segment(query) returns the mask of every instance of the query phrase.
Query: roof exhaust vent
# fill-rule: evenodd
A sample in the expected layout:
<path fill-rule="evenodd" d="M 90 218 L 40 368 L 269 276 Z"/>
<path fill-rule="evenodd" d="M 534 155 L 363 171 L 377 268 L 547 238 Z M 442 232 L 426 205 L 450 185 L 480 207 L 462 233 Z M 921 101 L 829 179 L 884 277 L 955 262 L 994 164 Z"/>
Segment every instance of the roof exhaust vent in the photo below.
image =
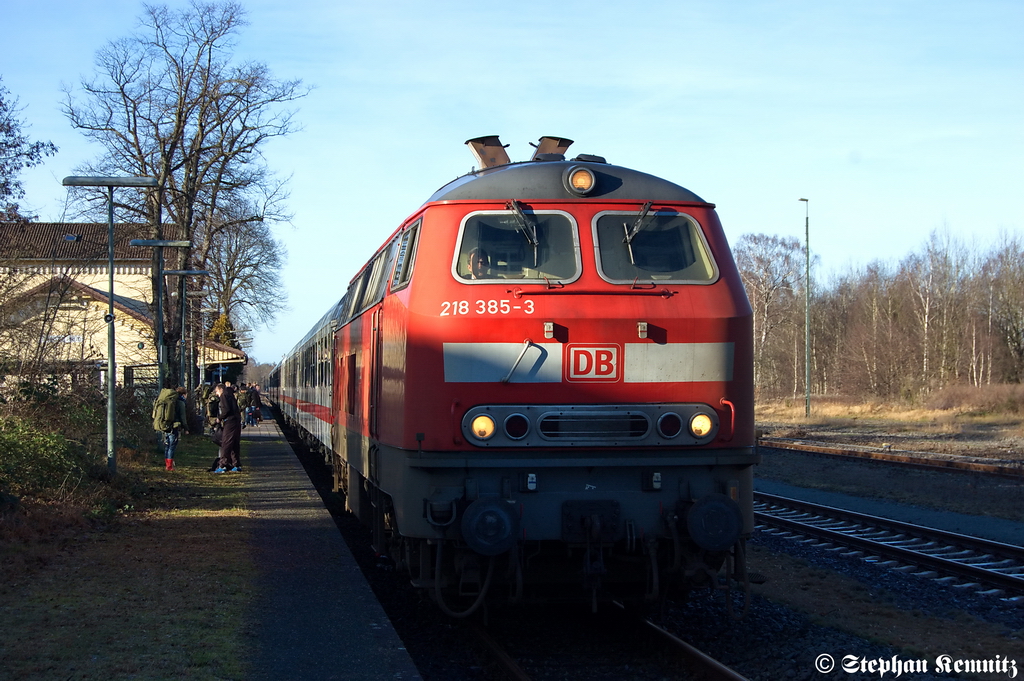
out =
<path fill-rule="evenodd" d="M 539 144 L 529 143 L 536 148 L 530 161 L 557 160 L 564 160 L 564 152 L 573 144 L 573 140 L 569 139 L 549 136 L 544 136 L 539 139 Z M 563 156 L 561 159 L 552 158 L 551 155 Z M 539 158 L 543 155 L 548 158 Z"/>
<path fill-rule="evenodd" d="M 502 145 L 497 135 L 484 136 L 468 140 L 464 143 L 469 145 L 479 165 L 482 169 L 508 164 L 511 162 L 505 149 L 509 145 Z"/>

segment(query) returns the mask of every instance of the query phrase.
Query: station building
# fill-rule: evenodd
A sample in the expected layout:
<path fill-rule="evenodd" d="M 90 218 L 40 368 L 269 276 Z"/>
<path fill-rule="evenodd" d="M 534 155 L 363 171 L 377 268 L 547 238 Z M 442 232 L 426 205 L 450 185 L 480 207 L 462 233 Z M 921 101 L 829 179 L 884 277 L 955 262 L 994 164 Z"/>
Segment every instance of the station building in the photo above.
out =
<path fill-rule="evenodd" d="M 109 276 L 108 231 L 107 223 L 50 223 L 0 222 L 0 382 L 27 364 L 46 367 L 51 374 L 105 380 L 107 361 L 107 324 Z M 153 248 L 130 246 L 130 240 L 150 237 L 146 225 L 116 224 L 114 254 L 115 359 L 114 374 L 118 383 L 127 387 L 154 388 L 158 371 L 153 299 Z M 245 352 L 211 340 L 193 339 L 197 367 L 206 370 L 207 378 L 217 368 L 247 362 Z"/>

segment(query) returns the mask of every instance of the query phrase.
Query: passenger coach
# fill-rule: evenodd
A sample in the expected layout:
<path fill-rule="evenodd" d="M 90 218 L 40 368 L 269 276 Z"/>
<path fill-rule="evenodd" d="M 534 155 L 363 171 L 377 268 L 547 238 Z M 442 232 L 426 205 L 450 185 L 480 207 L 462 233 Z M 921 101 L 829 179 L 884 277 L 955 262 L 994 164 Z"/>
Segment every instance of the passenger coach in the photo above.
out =
<path fill-rule="evenodd" d="M 272 373 L 268 394 L 313 446 L 321 448 L 351 511 L 373 528 L 376 549 L 391 556 L 451 615 L 466 615 L 488 601 L 655 600 L 671 587 L 684 591 L 697 586 L 725 587 L 745 581 L 744 542 L 753 529 L 752 466 L 757 461 L 753 429 L 751 311 L 714 206 L 677 184 L 584 154 L 565 161 L 570 139 L 542 138 L 530 162 L 511 163 L 497 137 L 469 140 L 481 168 L 439 189 L 391 235 L 349 285 L 344 295 Z"/>

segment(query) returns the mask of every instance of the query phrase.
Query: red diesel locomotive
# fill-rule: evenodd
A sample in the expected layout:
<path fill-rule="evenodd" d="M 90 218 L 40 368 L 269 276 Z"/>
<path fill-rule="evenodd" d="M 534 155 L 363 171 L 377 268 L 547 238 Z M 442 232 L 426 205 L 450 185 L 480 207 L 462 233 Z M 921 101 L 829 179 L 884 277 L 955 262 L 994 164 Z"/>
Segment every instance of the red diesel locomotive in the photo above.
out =
<path fill-rule="evenodd" d="M 449 615 L 468 615 L 485 602 L 652 601 L 670 590 L 745 583 L 744 541 L 753 530 L 752 467 L 759 459 L 754 445 L 751 310 L 714 206 L 676 184 L 587 155 L 565 160 L 569 139 L 542 137 L 531 161 L 511 163 L 496 136 L 469 140 L 481 168 L 444 186 L 402 224 L 351 282 L 346 293 L 273 372 L 267 393 L 313 446 L 321 448 L 351 511 L 372 528 L 376 550 L 389 554 Z"/>

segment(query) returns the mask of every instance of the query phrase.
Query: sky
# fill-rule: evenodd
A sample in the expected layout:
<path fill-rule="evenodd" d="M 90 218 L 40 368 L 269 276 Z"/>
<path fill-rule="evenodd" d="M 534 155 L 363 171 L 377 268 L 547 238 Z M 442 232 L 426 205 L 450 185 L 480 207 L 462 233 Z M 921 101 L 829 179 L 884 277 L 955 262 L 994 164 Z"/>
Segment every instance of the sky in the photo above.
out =
<path fill-rule="evenodd" d="M 270 169 L 289 180 L 292 221 L 275 227 L 275 236 L 288 248 L 283 280 L 288 308 L 271 328 L 254 328 L 251 357 L 275 364 L 343 294 L 349 280 L 395 228 L 439 187 L 470 170 L 475 162 L 464 140 L 498 133 L 514 161 L 528 159 L 539 136 L 550 135 L 576 140 L 568 154 L 598 154 L 612 163 L 665 177 L 713 203 L 733 244 L 744 234 L 768 234 L 803 239 L 807 216 L 817 277 L 833 276 L 878 261 L 894 262 L 922 248 L 934 232 L 947 232 L 978 250 L 994 246 L 1003 235 L 1024 233 L 1024 2 L 1008 1 L 794 0 L 584 2 L 580 0 L 454 1 L 251 0 L 243 2 L 249 21 L 237 38 L 236 60 L 264 61 L 277 79 L 300 79 L 314 90 L 296 105 L 301 131 L 271 142 L 264 151 Z M 30 138 L 55 142 L 60 153 L 21 175 L 28 196 L 20 203 L 43 221 L 63 220 L 67 194 L 59 181 L 100 151 L 71 127 L 61 110 L 65 90 L 92 76 L 96 51 L 134 30 L 144 5 L 132 0 L 6 0 L 0 77 L 20 103 Z"/>

